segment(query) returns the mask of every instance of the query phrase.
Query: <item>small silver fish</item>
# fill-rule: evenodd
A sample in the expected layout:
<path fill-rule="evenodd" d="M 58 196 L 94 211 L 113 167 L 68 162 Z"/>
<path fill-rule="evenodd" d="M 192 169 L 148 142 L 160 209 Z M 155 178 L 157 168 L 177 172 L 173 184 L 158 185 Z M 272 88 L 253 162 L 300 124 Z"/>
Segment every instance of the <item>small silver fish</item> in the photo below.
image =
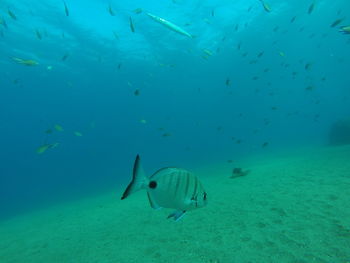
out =
<path fill-rule="evenodd" d="M 186 211 L 192 210 L 203 207 L 207 204 L 207 194 L 198 178 L 188 171 L 178 168 L 169 167 L 160 169 L 149 177 L 146 176 L 141 166 L 139 154 L 137 155 L 134 163 L 132 180 L 124 192 L 121 198 L 123 200 L 131 194 L 137 191 L 144 189 L 146 190 L 151 207 L 155 209 L 166 208 L 173 208 L 176 210 L 169 215 L 168 219 L 173 217 L 176 222 L 184 215 Z"/>
<path fill-rule="evenodd" d="M 67 5 L 65 1 L 63 0 L 64 7 L 66 16 L 69 16 L 69 10 Z"/>

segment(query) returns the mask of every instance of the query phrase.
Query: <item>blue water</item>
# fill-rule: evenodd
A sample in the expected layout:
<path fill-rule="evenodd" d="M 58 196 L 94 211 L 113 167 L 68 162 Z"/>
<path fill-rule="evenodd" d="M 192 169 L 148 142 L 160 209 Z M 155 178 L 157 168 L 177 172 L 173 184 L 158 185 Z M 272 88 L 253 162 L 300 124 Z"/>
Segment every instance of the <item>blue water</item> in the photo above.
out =
<path fill-rule="evenodd" d="M 338 27 L 350 25 L 349 0 L 316 0 L 313 12 L 308 15 L 308 9 L 313 1 L 269 1 L 272 11 L 268 14 L 258 0 L 216 1 L 192 0 L 154 1 L 96 1 L 66 0 L 70 16 L 66 16 L 63 2 L 58 0 L 40 1 L 5 1 L 0 2 L 0 17 L 8 26 L 0 25 L 0 217 L 7 217 L 42 206 L 110 189 L 118 189 L 129 180 L 134 157 L 137 153 L 141 155 L 148 170 L 153 170 L 163 166 L 172 165 L 190 168 L 209 163 L 224 162 L 252 155 L 300 146 L 327 146 L 330 126 L 336 121 L 350 117 L 350 78 L 349 74 L 350 56 L 350 35 L 341 34 Z M 193 39 L 172 31 L 149 18 L 147 12 L 153 13 L 178 25 L 193 35 Z M 59 142 L 58 146 L 39 155 L 36 151 L 42 144 Z M 37 61 L 39 65 L 27 66 L 16 63 L 12 57 Z M 131 16 L 136 32 L 131 32 L 129 21 Z M 55 123 L 61 125 L 65 131 L 54 130 Z M 344 19 L 335 27 L 330 26 L 336 19 Z M 114 17 L 108 11 L 109 3 L 114 11 Z M 135 8 L 142 8 L 141 15 L 134 12 Z M 10 16 L 8 10 L 15 14 L 16 19 Z M 213 55 L 207 55 L 204 50 L 209 50 Z M 83 136 L 73 135 L 78 130 Z M 49 134 L 44 133 L 49 129 L 53 131 Z"/>

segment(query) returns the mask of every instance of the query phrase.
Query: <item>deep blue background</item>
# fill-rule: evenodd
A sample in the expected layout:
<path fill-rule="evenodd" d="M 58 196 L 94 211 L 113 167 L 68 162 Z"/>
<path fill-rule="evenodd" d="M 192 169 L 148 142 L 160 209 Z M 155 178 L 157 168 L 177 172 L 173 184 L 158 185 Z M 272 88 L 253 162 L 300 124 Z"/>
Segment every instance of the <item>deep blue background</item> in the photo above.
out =
<path fill-rule="evenodd" d="M 270 0 L 272 12 L 268 13 L 263 10 L 259 1 L 163 1 L 132 1 L 67 1 L 71 16 L 65 17 L 62 1 L 3 1 L 0 5 L 0 17 L 6 20 L 8 28 L 0 25 L 0 200 L 0 217 L 7 217 L 25 210 L 110 189 L 116 189 L 116 198 L 120 198 L 118 190 L 130 180 L 133 159 L 137 153 L 141 154 L 146 170 L 150 172 L 163 166 L 181 166 L 189 169 L 210 163 L 224 162 L 252 155 L 295 147 L 327 145 L 327 135 L 331 124 L 339 119 L 350 117 L 349 97 L 350 93 L 349 58 L 350 37 L 329 26 L 337 19 L 346 17 L 350 6 L 348 1 L 318 1 L 312 14 L 306 14 L 311 1 L 294 1 L 288 4 Z M 189 31 L 195 38 L 191 39 L 171 31 L 147 17 L 146 12 L 150 12 L 170 20 Z M 16 64 L 11 57 L 36 60 L 40 65 L 31 67 Z M 35 150 L 45 142 L 61 144 L 39 156 Z M 64 128 L 63 132 L 55 131 L 48 136 L 44 132 L 57 123 Z M 129 16 L 134 20 L 135 34 L 129 30 Z M 110 2 L 117 16 L 112 16 L 106 11 Z M 209 49 L 214 55 L 206 58 L 203 49 Z M 17 21 L 9 17 L 7 9 L 16 14 Z M 132 11 L 137 8 L 143 8 L 144 12 L 138 15 Z M 39 30 L 43 36 L 41 40 L 36 37 L 35 30 Z M 339 25 L 350 25 L 349 17 Z M 82 132 L 82 137 L 75 136 L 74 131 Z M 225 85 L 227 77 L 232 82 L 230 86 Z M 70 54 L 64 62 L 60 59 L 66 54 Z M 140 92 L 139 97 L 133 94 L 137 88 Z M 118 33 L 119 39 L 114 38 L 113 31 Z M 264 142 L 270 143 L 266 148 L 261 147 Z M 305 90 L 309 86 L 314 86 L 313 90 Z M 297 20 L 290 24 L 293 15 Z M 172 135 L 163 138 L 164 132 Z M 307 62 L 312 66 L 305 70 Z M 258 58 L 260 51 L 265 53 Z"/>

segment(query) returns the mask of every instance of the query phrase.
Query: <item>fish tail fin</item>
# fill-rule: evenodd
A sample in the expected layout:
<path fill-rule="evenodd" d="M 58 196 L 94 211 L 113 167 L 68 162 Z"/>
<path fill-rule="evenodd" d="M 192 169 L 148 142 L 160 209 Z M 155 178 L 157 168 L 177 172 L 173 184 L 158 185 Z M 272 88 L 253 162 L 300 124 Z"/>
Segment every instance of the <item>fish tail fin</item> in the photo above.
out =
<path fill-rule="evenodd" d="M 134 163 L 132 180 L 127 187 L 123 194 L 121 198 L 122 200 L 129 196 L 131 194 L 140 190 L 144 189 L 148 186 L 149 180 L 146 176 L 141 165 L 140 159 L 139 155 L 137 155 Z"/>

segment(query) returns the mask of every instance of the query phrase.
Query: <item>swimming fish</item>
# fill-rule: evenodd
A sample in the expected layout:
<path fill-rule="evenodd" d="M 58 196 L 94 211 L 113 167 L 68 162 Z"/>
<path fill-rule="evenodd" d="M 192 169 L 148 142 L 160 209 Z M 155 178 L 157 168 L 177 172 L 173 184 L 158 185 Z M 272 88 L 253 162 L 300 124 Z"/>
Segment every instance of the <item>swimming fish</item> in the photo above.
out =
<path fill-rule="evenodd" d="M 115 14 L 112 8 L 111 4 L 109 4 L 108 8 L 108 12 L 109 12 L 111 16 L 115 16 Z"/>
<path fill-rule="evenodd" d="M 160 169 L 149 177 L 146 176 L 141 165 L 139 155 L 137 155 L 134 163 L 133 172 L 133 177 L 131 183 L 128 185 L 121 198 L 123 200 L 133 193 L 143 189 L 146 190 L 151 207 L 155 209 L 166 208 L 172 208 L 176 210 L 169 215 L 168 218 L 173 218 L 177 221 L 188 211 L 203 207 L 207 204 L 207 194 L 198 178 L 188 171 L 183 169 L 169 167 Z"/>
<path fill-rule="evenodd" d="M 66 17 L 67 16 L 69 16 L 69 10 L 65 1 L 63 1 L 64 6 L 65 10 Z"/>
<path fill-rule="evenodd" d="M 81 132 L 77 131 L 76 132 L 75 130 L 74 135 L 78 137 L 82 137 L 83 136 Z"/>
<path fill-rule="evenodd" d="M 10 17 L 14 20 L 17 20 L 17 18 L 15 14 L 9 9 L 8 8 L 8 13 Z"/>
<path fill-rule="evenodd" d="M 28 66 L 34 66 L 39 64 L 39 63 L 33 60 L 25 60 L 20 58 L 12 57 L 12 58 L 16 63 Z"/>
<path fill-rule="evenodd" d="M 312 64 L 311 63 L 307 63 L 308 64 L 305 64 L 304 68 L 306 69 L 304 70 L 309 70 L 311 68 Z"/>
<path fill-rule="evenodd" d="M 192 38 L 194 37 L 183 29 L 176 25 L 162 18 L 152 14 L 148 13 L 146 14 L 153 19 L 155 21 L 176 32 L 180 34 L 184 35 L 188 37 Z"/>
<path fill-rule="evenodd" d="M 143 8 L 138 8 L 133 11 L 135 14 L 141 14 L 143 10 L 141 9 Z"/>
<path fill-rule="evenodd" d="M 262 4 L 265 11 L 267 12 L 271 12 L 271 9 L 268 3 L 267 3 L 263 0 L 259 0 Z"/>
<path fill-rule="evenodd" d="M 256 56 L 259 58 L 263 56 L 264 52 L 263 50 L 262 52 L 261 52 Z"/>
<path fill-rule="evenodd" d="M 54 127 L 55 130 L 61 132 L 65 131 L 64 130 L 62 126 L 58 124 L 55 124 Z"/>
<path fill-rule="evenodd" d="M 52 144 L 45 144 L 41 146 L 36 150 L 37 154 L 44 154 L 42 153 L 46 152 L 46 150 L 56 148 L 59 144 L 60 143 L 56 143 Z"/>
<path fill-rule="evenodd" d="M 346 34 L 350 34 L 350 26 L 344 26 L 342 27 L 341 27 L 339 31 L 342 33 Z"/>
<path fill-rule="evenodd" d="M 338 19 L 333 22 L 333 23 L 329 26 L 333 28 L 334 27 L 340 24 L 344 19 L 342 18 L 343 19 Z"/>
<path fill-rule="evenodd" d="M 36 28 L 35 32 L 38 39 L 41 40 L 42 38 L 42 36 L 39 30 L 37 29 Z"/>
<path fill-rule="evenodd" d="M 209 56 L 212 56 L 213 54 L 213 52 L 207 49 L 203 49 L 203 52 Z"/>
<path fill-rule="evenodd" d="M 64 54 L 61 58 L 61 61 L 65 61 L 69 56 L 69 53 Z"/>
<path fill-rule="evenodd" d="M 135 30 L 132 19 L 133 18 L 129 17 L 129 22 L 131 31 L 132 31 L 134 34 Z"/>
<path fill-rule="evenodd" d="M 232 171 L 232 175 L 229 177 L 232 179 L 248 175 L 250 172 L 250 170 L 244 170 L 241 168 L 234 168 Z"/>
<path fill-rule="evenodd" d="M 313 12 L 315 5 L 315 3 L 313 3 L 309 6 L 308 13 L 309 14 L 311 14 Z"/>

